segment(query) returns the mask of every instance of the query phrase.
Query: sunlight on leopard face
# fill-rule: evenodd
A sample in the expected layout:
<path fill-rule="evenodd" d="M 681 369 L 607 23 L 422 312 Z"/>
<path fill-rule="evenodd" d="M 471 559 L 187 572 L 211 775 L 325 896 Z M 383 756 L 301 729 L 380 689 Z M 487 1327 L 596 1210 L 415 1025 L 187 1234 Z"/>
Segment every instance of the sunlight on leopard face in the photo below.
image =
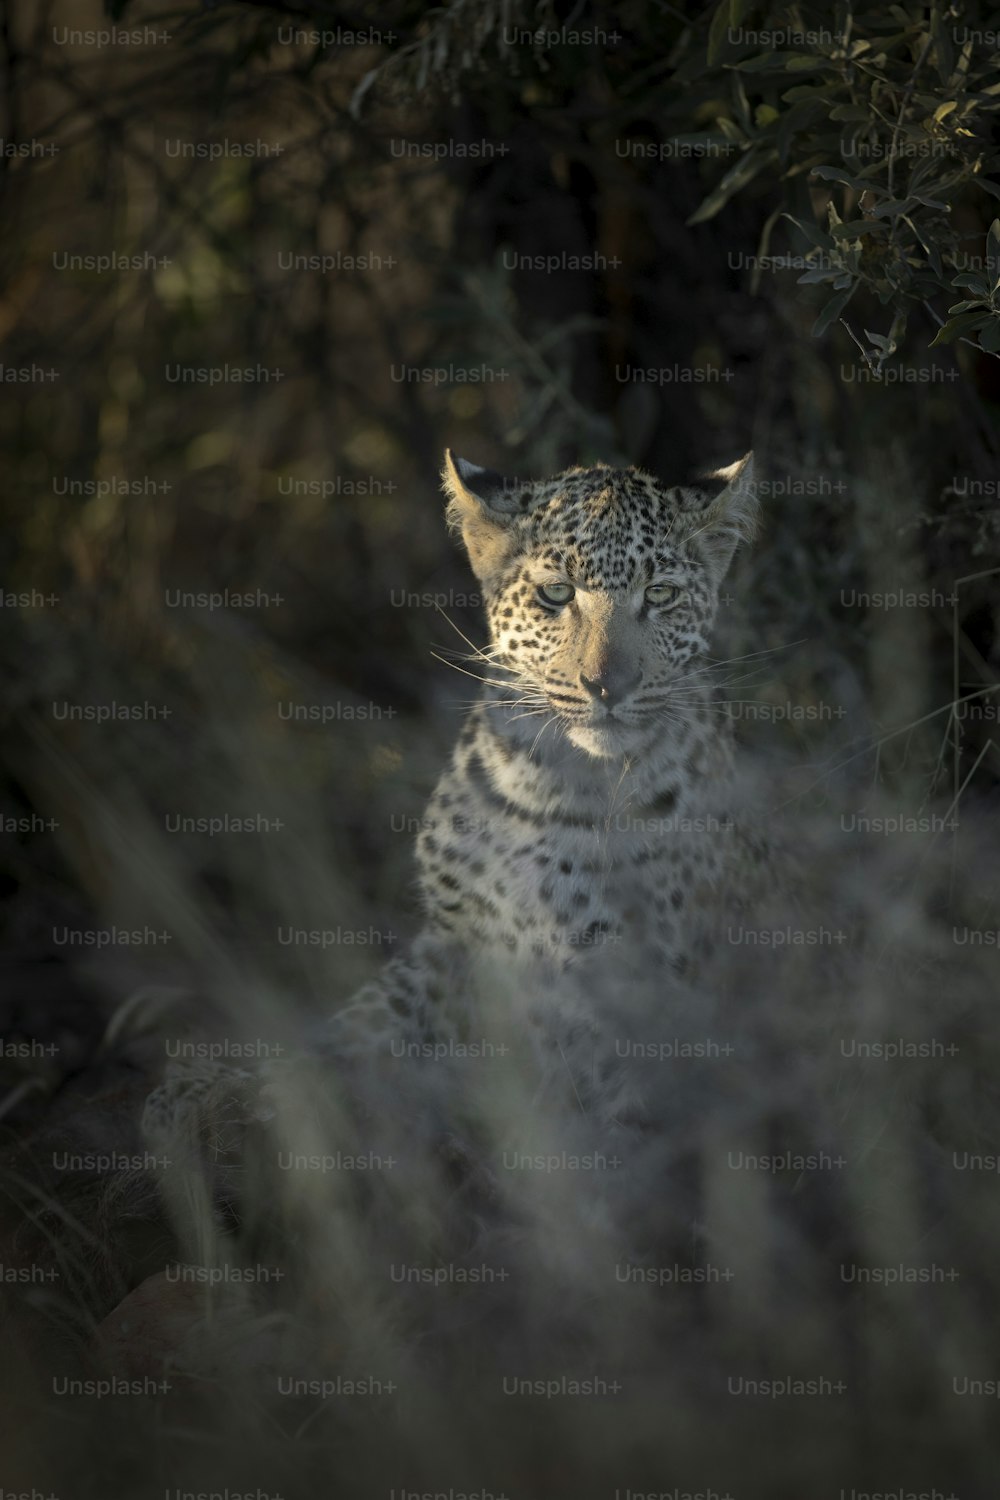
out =
<path fill-rule="evenodd" d="M 756 516 L 751 455 L 688 486 L 666 487 L 639 469 L 571 468 L 548 480 L 520 482 L 474 466 L 447 453 L 444 475 L 449 521 L 461 533 L 484 594 L 492 640 L 488 658 L 493 684 L 509 686 L 509 700 L 540 733 L 561 728 L 575 747 L 602 760 L 636 752 L 683 720 L 690 693 L 701 678 L 721 583 L 738 542 L 753 533 Z"/>

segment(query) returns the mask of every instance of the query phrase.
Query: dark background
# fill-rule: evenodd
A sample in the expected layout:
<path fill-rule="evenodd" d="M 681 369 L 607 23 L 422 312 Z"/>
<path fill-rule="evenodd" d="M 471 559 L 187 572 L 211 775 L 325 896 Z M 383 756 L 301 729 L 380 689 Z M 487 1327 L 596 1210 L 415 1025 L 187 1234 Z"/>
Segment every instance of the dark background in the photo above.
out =
<path fill-rule="evenodd" d="M 735 692 L 772 712 L 741 718 L 740 735 L 821 790 L 849 765 L 855 803 L 972 820 L 978 837 L 995 833 L 1000 342 L 996 13 L 978 4 L 811 6 L 478 3 L 297 6 L 233 3 L 155 7 L 12 0 L 0 30 L 0 305 L 4 726 L 0 787 L 4 1034 L 59 1043 L 55 1059 L 3 1057 L 0 1123 L 12 1148 L 89 1066 L 115 1008 L 176 986 L 322 1010 L 343 998 L 413 931 L 412 833 L 476 686 L 441 659 L 485 638 L 472 574 L 446 534 L 438 476 L 446 445 L 479 464 L 542 477 L 572 463 L 641 464 L 670 484 L 756 449 L 764 526 L 723 601 L 717 654 L 753 658 Z M 267 937 L 275 921 L 380 934 L 369 946 L 290 958 Z M 221 836 L 171 833 L 174 817 L 273 819 L 273 830 Z M 983 927 L 997 926 L 997 877 L 958 854 Z M 99 951 L 80 936 L 112 927 L 171 935 Z M 67 256 L 140 256 L 140 269 L 75 268 Z M 99 45 L 63 33 L 114 26 L 149 36 Z M 250 368 L 249 382 L 176 380 L 171 372 Z M 213 609 L 176 596 L 227 591 L 254 598 Z M 289 721 L 289 705 L 328 711 L 329 722 Z M 335 257 L 325 272 L 291 258 Z M 883 608 L 866 595 L 914 595 Z"/>

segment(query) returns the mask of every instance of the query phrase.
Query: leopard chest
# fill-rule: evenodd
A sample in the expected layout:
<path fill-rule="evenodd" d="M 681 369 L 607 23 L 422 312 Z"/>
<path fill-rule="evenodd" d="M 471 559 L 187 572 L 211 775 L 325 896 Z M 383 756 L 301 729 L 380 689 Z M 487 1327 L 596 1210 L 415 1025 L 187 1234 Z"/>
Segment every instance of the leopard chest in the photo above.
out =
<path fill-rule="evenodd" d="M 498 795 L 494 786 L 482 787 L 474 771 L 462 766 L 444 777 L 431 802 L 418 845 L 420 886 L 431 925 L 461 940 L 526 955 L 554 954 L 569 960 L 596 947 L 655 934 L 659 946 L 678 947 L 692 910 L 716 878 L 721 853 L 709 827 L 675 809 L 639 814 L 629 807 L 584 811 L 561 803 L 535 805 L 527 789 L 521 797 Z"/>

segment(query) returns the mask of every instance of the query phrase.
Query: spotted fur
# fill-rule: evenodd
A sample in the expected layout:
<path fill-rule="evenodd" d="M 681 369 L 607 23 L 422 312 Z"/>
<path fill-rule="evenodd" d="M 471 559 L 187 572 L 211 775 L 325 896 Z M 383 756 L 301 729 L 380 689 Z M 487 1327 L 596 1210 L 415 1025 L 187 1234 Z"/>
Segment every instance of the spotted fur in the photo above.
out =
<path fill-rule="evenodd" d="M 494 960 L 536 976 L 576 968 L 619 944 L 684 974 L 711 932 L 710 913 L 739 888 L 762 855 L 734 813 L 730 721 L 715 699 L 715 678 L 706 659 L 722 581 L 738 543 L 752 534 L 756 518 L 751 457 L 694 485 L 668 488 L 637 468 L 575 467 L 544 481 L 512 481 L 447 454 L 444 473 L 448 520 L 463 541 L 486 601 L 491 645 L 460 664 L 483 682 L 480 695 L 430 803 L 417 848 L 425 928 L 415 948 L 341 1014 L 370 1025 L 378 1014 L 389 1028 L 419 1016 L 430 1032 L 438 1027 L 450 963 Z"/>

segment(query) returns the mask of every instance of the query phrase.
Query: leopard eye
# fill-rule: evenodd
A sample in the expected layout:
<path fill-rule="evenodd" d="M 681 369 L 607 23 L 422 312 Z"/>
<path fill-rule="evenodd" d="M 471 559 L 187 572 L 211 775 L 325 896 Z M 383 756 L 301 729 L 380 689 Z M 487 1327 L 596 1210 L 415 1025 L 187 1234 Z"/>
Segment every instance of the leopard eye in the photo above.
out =
<path fill-rule="evenodd" d="M 645 591 L 645 599 L 648 604 L 661 607 L 669 607 L 677 603 L 681 596 L 681 590 L 678 586 L 671 584 L 655 584 L 648 587 Z"/>
<path fill-rule="evenodd" d="M 538 586 L 538 596 L 544 602 L 551 605 L 562 605 L 569 602 L 574 596 L 575 590 L 572 586 L 566 583 L 553 582 L 548 584 Z"/>

